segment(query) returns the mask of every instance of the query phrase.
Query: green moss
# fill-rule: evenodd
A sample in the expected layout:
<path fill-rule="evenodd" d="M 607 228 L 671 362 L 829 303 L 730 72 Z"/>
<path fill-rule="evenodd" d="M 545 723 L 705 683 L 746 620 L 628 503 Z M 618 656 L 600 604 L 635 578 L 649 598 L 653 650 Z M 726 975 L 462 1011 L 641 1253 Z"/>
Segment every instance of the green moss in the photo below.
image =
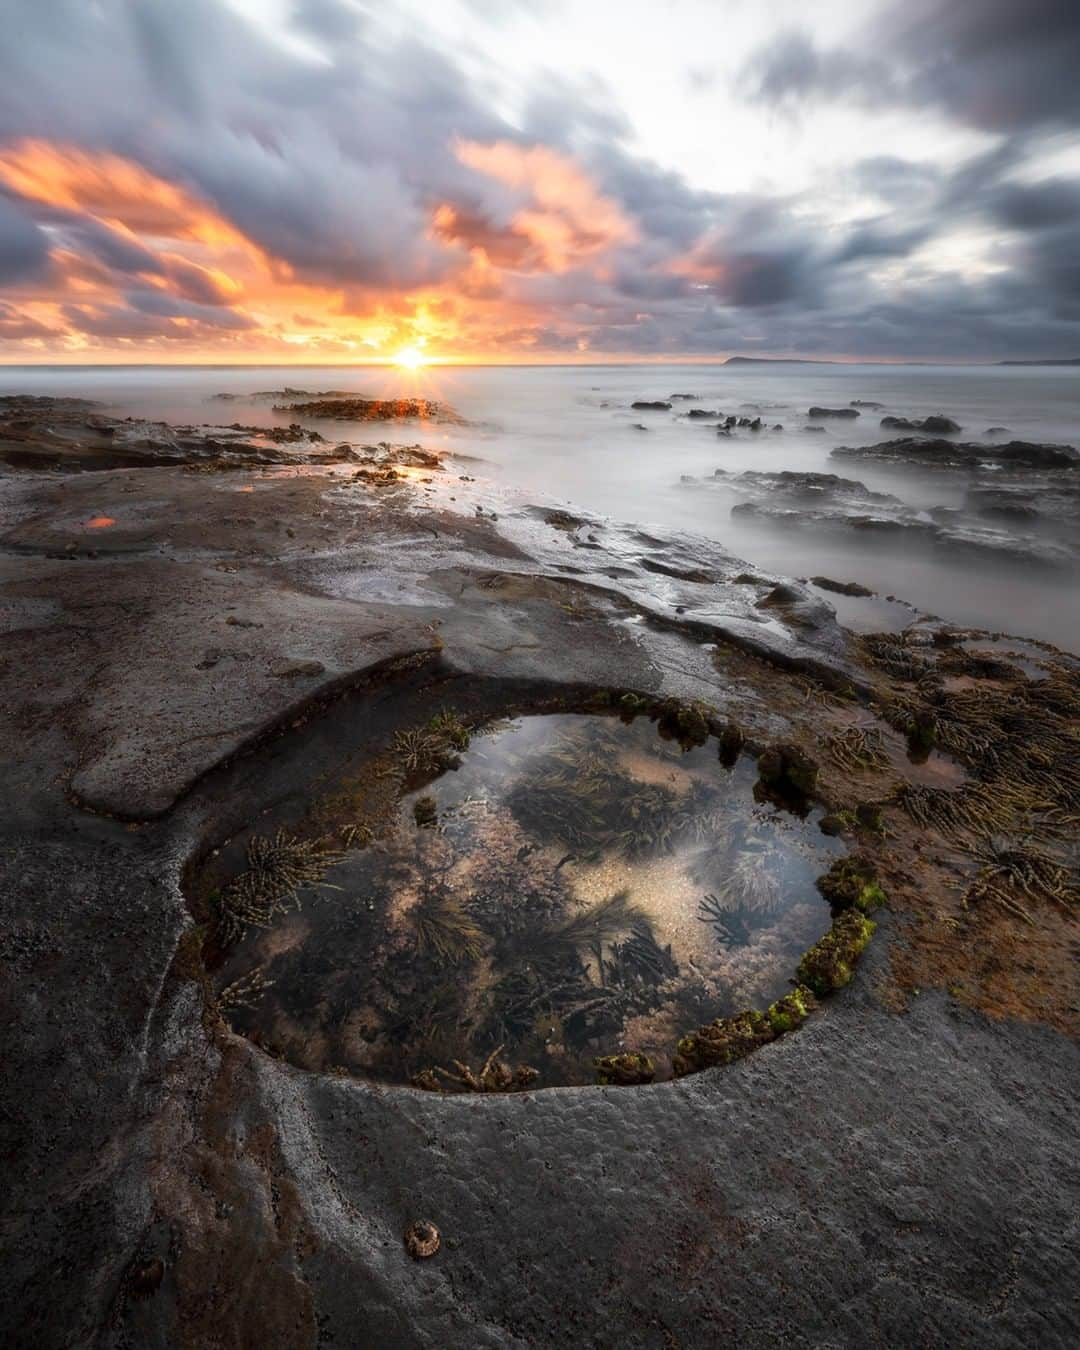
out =
<path fill-rule="evenodd" d="M 845 910 L 836 917 L 828 933 L 804 954 L 797 970 L 797 979 L 820 997 L 843 987 L 851 981 L 855 962 L 867 944 L 877 926 L 855 907 Z"/>
<path fill-rule="evenodd" d="M 886 896 L 877 881 L 874 866 L 864 855 L 852 854 L 836 860 L 825 874 L 816 881 L 817 889 L 836 911 L 856 908 L 864 912 L 871 912 L 886 902 Z"/>
<path fill-rule="evenodd" d="M 762 1045 L 774 1040 L 776 1035 L 768 1014 L 757 1010 L 747 1010 L 732 1017 L 719 1019 L 680 1039 L 673 1060 L 673 1075 L 679 1077 L 717 1065 L 728 1064 L 746 1056 Z"/>
<path fill-rule="evenodd" d="M 887 903 L 886 894 L 877 882 L 872 882 L 863 888 L 856 902 L 856 907 L 864 913 L 870 913 Z"/>
<path fill-rule="evenodd" d="M 653 1082 L 655 1075 L 655 1067 L 651 1058 L 643 1053 L 625 1053 L 599 1057 L 594 1060 L 597 1084 L 602 1085 L 629 1086 Z"/>
<path fill-rule="evenodd" d="M 795 989 L 769 1006 L 767 1013 L 772 1030 L 778 1035 L 798 1028 L 817 1005 L 816 1000 L 811 990 L 805 985 L 798 985 Z"/>

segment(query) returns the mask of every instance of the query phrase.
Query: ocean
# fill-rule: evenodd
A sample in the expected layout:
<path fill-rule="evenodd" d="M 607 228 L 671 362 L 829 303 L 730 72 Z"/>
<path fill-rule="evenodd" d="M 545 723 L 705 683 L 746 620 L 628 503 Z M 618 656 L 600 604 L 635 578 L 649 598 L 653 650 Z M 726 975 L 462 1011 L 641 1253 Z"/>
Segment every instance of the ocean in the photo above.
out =
<path fill-rule="evenodd" d="M 960 624 L 1044 639 L 1075 652 L 1080 646 L 1076 520 L 1047 519 L 1038 507 L 1046 492 L 1038 480 L 987 463 L 975 473 L 834 457 L 834 448 L 871 445 L 906 433 L 880 428 L 881 417 L 949 416 L 964 429 L 951 439 L 999 445 L 1011 439 L 1080 445 L 1080 368 L 764 364 L 766 365 L 429 366 L 414 372 L 384 367 L 0 366 L 0 392 L 94 397 L 110 415 L 136 415 L 177 422 L 273 424 L 292 420 L 249 394 L 273 389 L 344 390 L 378 398 L 417 394 L 447 402 L 468 424 L 314 425 L 335 441 L 416 441 L 469 458 L 467 471 L 541 500 L 580 507 L 648 528 L 702 532 L 759 568 L 800 577 L 824 576 L 869 587 Z M 893 499 L 871 498 L 867 523 L 862 491 L 843 486 L 823 489 L 835 510 L 820 513 L 813 502 L 822 490 L 738 477 L 745 472 L 835 474 Z M 976 480 L 981 489 L 1007 483 L 1036 489 L 1022 511 L 974 513 L 969 492 Z M 762 431 L 737 427 L 726 437 L 707 419 L 688 417 L 691 408 L 763 420 Z M 809 418 L 811 406 L 845 408 L 855 402 L 881 404 L 853 419 Z M 632 402 L 672 401 L 670 410 L 634 410 Z M 1031 541 L 1052 559 L 1025 556 Z M 213 399 L 220 392 L 239 396 L 227 402 Z"/>

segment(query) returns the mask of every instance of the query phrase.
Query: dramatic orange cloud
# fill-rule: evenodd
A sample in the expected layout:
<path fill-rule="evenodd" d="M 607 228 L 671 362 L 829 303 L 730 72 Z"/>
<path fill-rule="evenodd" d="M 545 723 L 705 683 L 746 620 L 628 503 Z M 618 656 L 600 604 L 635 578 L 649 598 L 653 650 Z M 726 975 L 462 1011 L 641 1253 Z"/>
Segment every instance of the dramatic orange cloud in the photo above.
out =
<path fill-rule="evenodd" d="M 512 217 L 511 232 L 530 241 L 537 249 L 546 269 L 560 273 L 615 245 L 633 243 L 638 239 L 637 229 L 615 201 L 603 195 L 586 172 L 572 158 L 543 146 L 524 147 L 505 140 L 488 144 L 459 139 L 453 147 L 459 162 L 522 194 L 526 202 Z M 498 262 L 498 255 L 485 245 L 491 260 Z"/>
<path fill-rule="evenodd" d="M 429 238 L 445 246 L 455 263 L 446 280 L 407 291 L 340 287 L 303 279 L 287 259 L 274 256 L 245 235 L 214 203 L 122 156 L 33 139 L 0 147 L 0 182 L 50 236 L 50 275 L 13 290 L 0 327 L 1 353 L 12 356 L 49 352 L 79 360 L 96 351 L 135 360 L 167 354 L 170 359 L 292 360 L 389 359 L 402 348 L 419 347 L 429 357 L 507 357 L 546 348 L 553 340 L 559 350 L 573 349 L 574 327 L 553 316 L 553 300 L 542 292 L 547 279 L 585 271 L 603 278 L 611 250 L 637 240 L 636 226 L 571 157 L 540 146 L 459 141 L 451 148 L 460 165 L 494 184 L 493 207 L 444 203 L 432 209 Z"/>
<path fill-rule="evenodd" d="M 0 182 L 25 200 L 71 211 L 85 211 L 135 233 L 196 240 L 212 246 L 252 245 L 212 207 L 190 192 L 151 173 L 131 161 L 110 153 L 93 154 L 76 148 L 37 140 L 24 140 L 0 149 Z"/>

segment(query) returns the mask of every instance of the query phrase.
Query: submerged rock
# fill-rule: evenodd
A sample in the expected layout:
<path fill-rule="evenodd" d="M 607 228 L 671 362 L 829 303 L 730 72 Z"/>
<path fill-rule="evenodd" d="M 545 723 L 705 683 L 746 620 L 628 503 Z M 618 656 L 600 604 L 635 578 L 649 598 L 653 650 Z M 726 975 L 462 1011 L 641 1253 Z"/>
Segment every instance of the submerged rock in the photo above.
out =
<path fill-rule="evenodd" d="M 987 445 L 971 442 L 961 443 L 938 439 L 903 438 L 866 446 L 834 448 L 830 453 L 834 457 L 917 464 L 930 467 L 975 469 L 987 464 L 1000 464 L 1005 466 L 1043 469 L 1072 468 L 1080 466 L 1080 455 L 1075 448 L 1066 445 L 1013 441 L 1000 445 Z"/>
<path fill-rule="evenodd" d="M 736 474 L 718 468 L 713 475 L 713 481 L 721 480 L 740 491 L 761 499 L 817 504 L 823 501 L 838 499 L 855 499 L 863 503 L 872 502 L 902 505 L 900 499 L 889 494 L 872 491 L 862 482 L 827 473 L 794 471 L 746 471 Z"/>
<path fill-rule="evenodd" d="M 811 797 L 817 788 L 818 766 L 810 756 L 796 744 L 784 743 L 768 747 L 758 758 L 759 781 L 770 794 L 797 799 Z"/>
<path fill-rule="evenodd" d="M 913 420 L 904 417 L 888 416 L 881 419 L 880 426 L 883 428 L 901 430 L 915 430 L 938 435 L 957 433 L 961 431 L 962 427 L 951 419 L 942 415 L 931 415 L 921 421 L 917 419 Z"/>
<path fill-rule="evenodd" d="M 841 582 L 822 576 L 815 576 L 810 578 L 813 584 L 824 590 L 852 597 L 869 597 L 875 594 L 870 588 L 854 582 Z"/>
<path fill-rule="evenodd" d="M 891 494 L 872 491 L 863 482 L 831 474 L 747 471 L 739 474 L 718 470 L 704 484 L 719 483 L 746 497 L 732 507 L 732 516 L 749 517 L 787 527 L 890 535 L 944 549 L 1044 567 L 1067 568 L 1075 562 L 1080 542 L 1074 523 L 1080 511 L 1080 479 L 1064 471 L 1054 476 L 1056 490 L 1051 493 L 1045 476 L 1027 480 L 1011 494 L 1000 482 L 973 490 L 967 510 L 939 506 L 923 512 Z M 1008 502 L 1014 501 L 1012 518 L 1039 521 L 1054 537 L 1017 533 L 991 525 L 979 517 L 1010 509 Z M 1040 519 L 1036 503 L 1043 504 L 1045 515 Z"/>
<path fill-rule="evenodd" d="M 855 419 L 861 415 L 856 407 L 830 408 L 818 406 L 811 406 L 808 411 L 808 416 L 812 418 L 832 418 Z"/>
<path fill-rule="evenodd" d="M 274 405 L 275 412 L 288 412 L 314 418 L 354 421 L 389 421 L 423 419 L 463 424 L 463 419 L 447 405 L 425 398 L 376 399 L 349 397 L 334 398 Z"/>
<path fill-rule="evenodd" d="M 633 410 L 644 411 L 661 411 L 670 410 L 672 405 L 667 401 L 657 400 L 653 401 L 643 400 L 637 400 L 630 405 Z"/>

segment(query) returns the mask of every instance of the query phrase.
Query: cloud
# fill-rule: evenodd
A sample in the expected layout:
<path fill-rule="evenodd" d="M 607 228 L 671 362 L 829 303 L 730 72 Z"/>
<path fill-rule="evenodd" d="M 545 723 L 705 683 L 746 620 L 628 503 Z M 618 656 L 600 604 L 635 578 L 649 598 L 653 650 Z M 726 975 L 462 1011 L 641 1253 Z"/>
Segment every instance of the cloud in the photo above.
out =
<path fill-rule="evenodd" d="M 225 306 L 199 303 L 159 290 L 136 290 L 127 293 L 124 297 L 128 306 L 140 314 L 195 321 L 208 327 L 238 330 L 249 329 L 255 326 L 252 319 Z"/>
<path fill-rule="evenodd" d="M 827 49 L 819 47 L 808 33 L 795 29 L 780 35 L 747 63 L 744 78 L 752 96 L 761 102 L 783 105 L 814 98 L 841 100 L 852 97 L 869 104 L 883 105 L 902 96 L 902 89 L 883 60 L 840 48 Z"/>
<path fill-rule="evenodd" d="M 1076 55 L 1080 47 L 1080 6 L 1069 0 L 906 0 L 892 4 L 867 28 L 862 50 L 820 45 L 806 31 L 790 30 L 771 38 L 747 63 L 742 76 L 753 99 L 780 106 L 812 101 L 852 102 L 869 107 L 935 107 L 953 119 L 984 131 L 1012 133 L 1040 128 L 1073 126 L 1080 117 L 1080 83 L 1076 78 Z"/>
<path fill-rule="evenodd" d="M 37 341 L 54 337 L 58 334 L 55 329 L 8 303 L 0 301 L 0 341 L 21 341 L 29 339 Z"/>
<path fill-rule="evenodd" d="M 582 68 L 538 69 L 508 96 L 494 53 L 534 22 L 533 6 L 460 0 L 461 45 L 426 29 L 422 12 L 342 0 L 298 0 L 263 17 L 222 0 L 187 0 L 183 6 L 55 0 L 13 7 L 0 56 L 0 324 L 8 348 L 41 343 L 59 349 L 295 353 L 382 353 L 422 339 L 433 352 L 711 354 L 736 350 L 919 356 L 1009 355 L 1077 347 L 1080 181 L 1059 165 L 1040 179 L 1031 166 L 1061 132 L 1080 124 L 1080 82 L 1073 78 L 1080 14 L 1075 4 L 986 0 L 889 0 L 839 44 L 807 31 L 771 31 L 766 6 L 744 7 L 766 39 L 741 74 L 753 111 L 781 143 L 801 117 L 847 108 L 862 130 L 855 155 L 814 141 L 814 185 L 802 191 L 769 185 L 767 167 L 753 191 L 724 182 L 729 129 L 716 125 L 716 153 L 694 185 L 672 169 L 654 137 L 652 158 L 609 81 Z M 962 150 L 896 153 L 858 154 L 890 118 L 925 134 L 928 113 Z M 691 99 L 703 118 L 721 86 L 698 62 Z M 682 72 L 693 52 L 671 55 Z"/>
<path fill-rule="evenodd" d="M 48 253 L 47 240 L 40 228 L 18 208 L 0 196 L 0 283 L 6 284 L 31 278 L 44 270 Z"/>
<path fill-rule="evenodd" d="M 898 230 L 892 227 L 886 218 L 859 224 L 851 229 L 843 243 L 832 255 L 831 260 L 836 265 L 869 259 L 905 257 L 927 240 L 930 234 L 929 226 L 917 225 Z"/>
<path fill-rule="evenodd" d="M 543 269 L 560 273 L 586 257 L 618 245 L 637 241 L 637 228 L 617 202 L 599 192 L 591 177 L 570 157 L 540 145 L 522 146 L 506 139 L 487 144 L 460 139 L 454 146 L 455 156 L 464 165 L 512 191 L 508 232 L 529 243 Z"/>

